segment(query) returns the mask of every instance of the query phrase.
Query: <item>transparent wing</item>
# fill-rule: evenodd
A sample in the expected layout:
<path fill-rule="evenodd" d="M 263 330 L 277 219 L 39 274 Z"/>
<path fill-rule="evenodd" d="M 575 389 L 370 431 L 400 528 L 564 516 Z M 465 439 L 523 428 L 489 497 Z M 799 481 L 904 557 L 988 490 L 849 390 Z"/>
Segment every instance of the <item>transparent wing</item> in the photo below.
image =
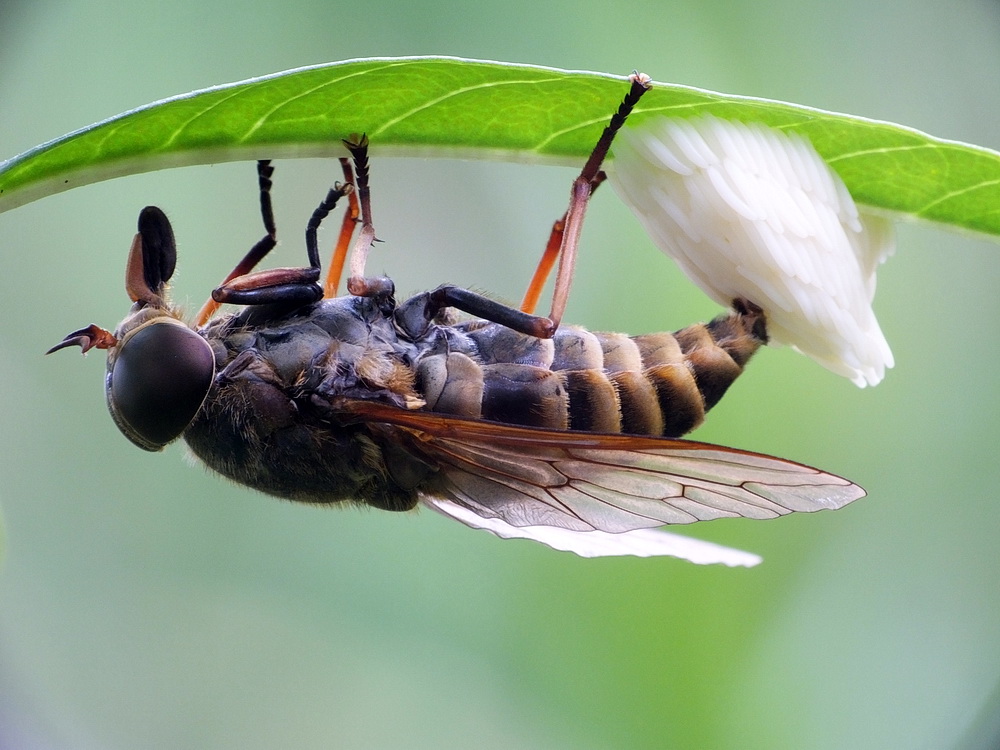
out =
<path fill-rule="evenodd" d="M 683 524 L 724 517 L 773 518 L 790 513 L 839 508 L 865 495 L 864 490 L 848 480 L 802 464 L 740 450 L 686 440 L 543 430 L 399 409 L 369 402 L 349 402 L 347 409 L 365 419 L 373 431 L 388 430 L 386 438 L 397 440 L 440 470 L 424 489 L 425 503 L 468 524 L 469 514 L 451 512 L 454 504 L 480 519 L 501 521 L 495 529 L 483 523 L 472 524 L 498 533 L 531 527 L 549 527 L 573 532 L 619 534 L 671 524 Z M 538 539 L 538 532 L 522 532 L 516 535 Z"/>
<path fill-rule="evenodd" d="M 615 534 L 600 531 L 582 532 L 547 526 L 514 527 L 497 518 L 482 518 L 466 507 L 441 497 L 426 496 L 421 500 L 425 506 L 474 528 L 484 529 L 503 539 L 520 538 L 535 541 L 561 551 L 569 551 L 584 557 L 621 556 L 629 555 L 641 557 L 660 556 L 671 556 L 699 564 L 724 564 L 730 566 L 753 567 L 762 561 L 761 556 L 708 542 L 654 529 L 641 529 Z"/>

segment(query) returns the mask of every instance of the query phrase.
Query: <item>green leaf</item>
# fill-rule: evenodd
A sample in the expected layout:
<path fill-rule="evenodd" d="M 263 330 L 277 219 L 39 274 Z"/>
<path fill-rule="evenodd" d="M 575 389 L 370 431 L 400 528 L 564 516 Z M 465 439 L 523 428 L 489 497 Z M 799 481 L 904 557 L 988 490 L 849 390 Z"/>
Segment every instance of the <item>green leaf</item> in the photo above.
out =
<path fill-rule="evenodd" d="M 79 130 L 0 164 L 0 211 L 73 187 L 114 177 L 169 167 L 243 159 L 346 155 L 339 141 L 354 134 L 368 133 L 373 154 L 461 156 L 577 165 L 585 158 L 626 90 L 623 78 L 601 74 L 450 58 L 386 58 L 354 60 L 295 70 L 166 99 Z M 804 134 L 841 175 L 856 201 L 871 207 L 992 234 L 1000 234 L 1000 153 L 936 138 L 904 127 L 779 102 L 726 95 L 670 84 L 656 84 L 633 114 L 634 121 L 657 114 L 684 116 L 708 112 L 724 118 L 761 122 Z"/>

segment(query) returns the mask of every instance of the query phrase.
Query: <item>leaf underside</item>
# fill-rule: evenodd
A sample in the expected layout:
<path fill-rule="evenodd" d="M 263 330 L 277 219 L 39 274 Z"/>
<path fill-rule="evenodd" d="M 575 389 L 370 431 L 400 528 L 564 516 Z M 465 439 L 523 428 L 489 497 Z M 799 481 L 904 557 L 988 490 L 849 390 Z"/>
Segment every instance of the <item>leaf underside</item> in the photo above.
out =
<path fill-rule="evenodd" d="M 438 57 L 363 59 L 305 68 L 186 94 L 141 107 L 59 138 L 0 164 L 0 212 L 66 189 L 110 178 L 169 167 L 248 159 L 347 155 L 340 140 L 366 132 L 374 155 L 454 156 L 563 164 L 581 164 L 627 89 L 622 76 Z M 767 100 L 724 95 L 683 86 L 656 83 L 632 114 L 633 123 L 654 115 L 687 116 L 709 113 L 722 118 L 758 122 L 803 134 L 842 177 L 858 204 L 989 234 L 1000 234 L 1000 153 L 962 143 L 947 141 L 896 125 Z"/>

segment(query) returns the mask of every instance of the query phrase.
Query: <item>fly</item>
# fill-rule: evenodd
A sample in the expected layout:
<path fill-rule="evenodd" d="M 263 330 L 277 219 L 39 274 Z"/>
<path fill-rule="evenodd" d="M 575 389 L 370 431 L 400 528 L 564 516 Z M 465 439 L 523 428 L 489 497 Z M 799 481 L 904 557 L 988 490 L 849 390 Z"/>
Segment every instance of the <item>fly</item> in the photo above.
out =
<path fill-rule="evenodd" d="M 561 324 L 586 205 L 605 175 L 600 168 L 616 133 L 649 85 L 648 77 L 633 73 L 627 94 L 573 185 L 568 211 L 553 227 L 546 252 L 519 310 L 450 284 L 397 303 L 391 280 L 364 276 L 365 258 L 373 240 L 366 138 L 345 143 L 353 159 L 341 159 L 346 182 L 335 184 L 313 214 L 306 229 L 308 267 L 253 270 L 277 243 L 270 196 L 273 168 L 268 160 L 257 163 L 264 236 L 226 278 L 192 324 L 185 323 L 166 295 L 177 258 L 171 223 L 158 207 L 143 208 L 127 262 L 126 289 L 134 305 L 113 333 L 93 325 L 72 333 L 50 351 L 74 345 L 108 350 L 106 393 L 111 416 L 126 437 L 144 450 L 158 451 L 180 436 L 211 469 L 240 484 L 279 497 L 311 503 L 357 503 L 391 511 L 408 511 L 421 504 L 504 537 L 526 537 L 581 554 L 675 554 L 692 560 L 750 564 L 733 551 L 686 539 L 701 551 L 676 551 L 677 538 L 653 527 L 726 517 L 771 518 L 791 512 L 838 508 L 866 494 L 849 480 L 791 461 L 677 438 L 698 425 L 767 338 L 765 313 L 750 300 L 736 299 L 732 310 L 710 322 L 670 333 L 633 336 L 590 332 Z M 325 285 L 321 285 L 317 229 L 341 199 L 349 202 Z M 542 285 L 559 259 L 550 315 L 533 315 Z M 345 297 L 334 293 L 358 222 Z M 243 306 L 237 313 L 218 314 L 222 302 Z M 457 321 L 455 309 L 474 317 Z"/>

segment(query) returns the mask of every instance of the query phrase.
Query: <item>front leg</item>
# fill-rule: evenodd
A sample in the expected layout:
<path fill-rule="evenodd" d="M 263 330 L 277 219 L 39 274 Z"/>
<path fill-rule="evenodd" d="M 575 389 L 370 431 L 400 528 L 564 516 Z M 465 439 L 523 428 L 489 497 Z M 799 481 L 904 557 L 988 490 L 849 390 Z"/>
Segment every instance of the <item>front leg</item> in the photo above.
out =
<path fill-rule="evenodd" d="M 244 305 L 257 305 L 279 303 L 306 305 L 317 301 L 323 297 L 323 290 L 318 283 L 320 272 L 319 267 L 283 268 L 271 269 L 240 276 L 212 291 L 212 299 L 217 303 L 226 303 Z"/>
<path fill-rule="evenodd" d="M 350 183 L 336 184 L 314 211 L 306 229 L 306 243 L 309 266 L 301 268 L 279 268 L 256 272 L 252 270 L 276 245 L 276 233 L 270 198 L 271 178 L 273 170 L 268 161 L 260 161 L 258 167 L 262 219 L 267 233 L 226 278 L 222 284 L 212 292 L 211 301 L 204 306 L 197 319 L 197 325 L 204 325 L 221 303 L 248 305 L 260 305 L 280 303 L 296 306 L 310 304 L 323 298 L 323 289 L 318 283 L 320 275 L 320 264 L 316 230 L 336 205 L 339 199 L 352 193 L 354 189 Z"/>

